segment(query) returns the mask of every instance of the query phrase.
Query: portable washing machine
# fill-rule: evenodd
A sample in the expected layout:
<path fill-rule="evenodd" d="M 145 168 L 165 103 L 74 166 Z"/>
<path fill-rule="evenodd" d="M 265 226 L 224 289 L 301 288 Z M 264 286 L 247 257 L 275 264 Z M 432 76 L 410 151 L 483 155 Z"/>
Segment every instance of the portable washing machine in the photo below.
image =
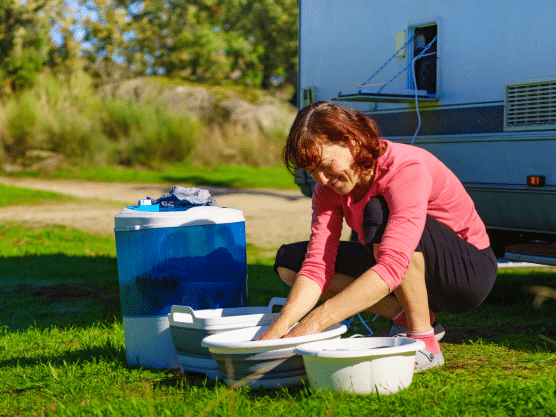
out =
<path fill-rule="evenodd" d="M 167 208 L 143 199 L 138 205 L 124 208 L 115 218 L 115 231 L 121 306 L 123 319 L 127 360 L 128 364 L 156 368 L 179 368 L 177 355 L 170 333 L 168 318 L 172 305 L 187 305 L 194 309 L 210 309 L 248 306 L 245 225 L 243 213 L 237 209 L 214 206 L 196 206 L 188 208 Z"/>

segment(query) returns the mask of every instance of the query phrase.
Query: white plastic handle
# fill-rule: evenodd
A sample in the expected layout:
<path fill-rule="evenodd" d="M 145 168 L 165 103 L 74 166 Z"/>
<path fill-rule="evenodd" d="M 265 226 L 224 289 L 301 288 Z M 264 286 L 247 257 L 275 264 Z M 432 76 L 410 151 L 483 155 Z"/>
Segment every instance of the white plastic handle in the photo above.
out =
<path fill-rule="evenodd" d="M 275 297 L 271 299 L 268 306 L 269 310 L 272 311 L 272 310 L 275 305 L 279 305 L 283 306 L 286 303 L 287 299 L 288 298 L 277 297 Z"/>
<path fill-rule="evenodd" d="M 196 318 L 195 313 L 195 311 L 189 306 L 176 305 L 172 305 L 171 308 L 171 314 L 176 313 L 182 313 L 191 315 L 194 318 Z"/>
<path fill-rule="evenodd" d="M 358 334 L 354 334 L 356 335 L 349 336 L 348 339 L 355 338 L 363 338 L 367 336 L 359 334 Z"/>

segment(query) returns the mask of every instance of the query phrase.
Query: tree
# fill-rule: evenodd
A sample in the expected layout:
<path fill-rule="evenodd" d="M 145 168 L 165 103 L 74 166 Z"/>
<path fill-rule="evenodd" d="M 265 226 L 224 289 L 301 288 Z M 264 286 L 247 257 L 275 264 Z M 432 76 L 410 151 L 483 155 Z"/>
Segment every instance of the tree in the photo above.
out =
<path fill-rule="evenodd" d="M 257 80 L 257 84 L 265 88 L 270 87 L 275 79 L 281 78 L 295 86 L 297 77 L 297 19 L 298 13 L 296 0 L 197 0 L 185 1 L 174 1 L 182 7 L 194 7 L 199 11 L 204 12 L 205 20 L 211 26 L 227 36 L 228 42 L 226 53 L 232 60 L 232 69 L 239 72 L 252 81 Z"/>
<path fill-rule="evenodd" d="M 233 9 L 229 23 L 231 29 L 241 34 L 260 47 L 259 59 L 261 67 L 261 87 L 268 88 L 272 85 L 273 78 L 280 77 L 295 86 L 297 77 L 297 38 L 298 34 L 297 21 L 297 0 L 267 0 L 263 1 L 247 0 L 235 0 L 236 5 Z"/>
<path fill-rule="evenodd" d="M 85 55 L 89 70 L 104 80 L 161 72 L 196 79 L 219 81 L 229 79 L 269 88 L 275 80 L 281 79 L 296 85 L 297 57 L 297 6 L 295 0 L 149 0 L 136 1 L 116 0 L 81 0 L 81 7 L 90 8 L 96 17 L 84 23 L 86 34 L 84 41 L 92 47 Z"/>
<path fill-rule="evenodd" d="M 144 60 L 149 63 L 152 71 L 162 70 L 167 74 L 187 77 L 218 80 L 226 78 L 231 71 L 231 58 L 225 53 L 229 47 L 229 40 L 226 34 L 215 31 L 212 22 L 212 11 L 206 7 L 198 7 L 194 4 L 186 4 L 174 1 L 153 1 L 145 2 L 142 13 L 136 15 L 134 19 L 137 25 L 136 36 L 136 44 L 138 49 L 142 51 Z M 149 30 L 143 29 L 149 26 Z"/>
<path fill-rule="evenodd" d="M 12 0 L 5 0 L 0 10 L 0 76 L 4 81 L 6 90 L 21 89 L 32 85 L 38 72 L 48 63 L 55 51 L 55 46 L 50 39 L 49 30 L 49 9 L 53 5 L 46 0 L 28 0 L 22 4 Z"/>
<path fill-rule="evenodd" d="M 82 42 L 88 45 L 88 49 L 84 50 L 82 54 L 86 69 L 94 76 L 102 82 L 115 79 L 123 78 L 133 75 L 133 44 L 126 40 L 133 28 L 129 18 L 129 13 L 127 7 L 128 2 L 107 0 L 99 0 L 89 1 L 81 0 L 78 4 L 79 8 L 90 13 L 85 13 L 81 22 L 73 21 L 73 25 L 80 24 L 85 32 Z M 96 16 L 92 19 L 90 15 Z"/>

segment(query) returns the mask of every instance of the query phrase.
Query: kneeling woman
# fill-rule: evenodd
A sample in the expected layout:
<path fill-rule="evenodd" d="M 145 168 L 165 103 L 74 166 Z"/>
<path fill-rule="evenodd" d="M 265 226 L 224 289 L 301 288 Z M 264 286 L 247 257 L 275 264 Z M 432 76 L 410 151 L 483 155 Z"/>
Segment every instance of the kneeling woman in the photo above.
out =
<path fill-rule="evenodd" d="M 287 302 L 278 318 L 259 339 L 263 340 L 317 333 L 364 310 L 393 320 L 390 336 L 401 335 L 425 341 L 426 348 L 416 356 L 416 372 L 445 363 L 438 341 L 444 332 L 434 320 L 434 312 L 464 313 L 478 306 L 490 292 L 497 274 L 497 263 L 484 226 L 463 186 L 453 173 L 434 156 L 421 148 L 380 139 L 376 123 L 366 115 L 326 102 L 315 102 L 299 112 L 290 131 L 284 151 L 284 158 L 288 169 L 303 168 L 310 172 L 316 183 L 312 199 L 313 212 L 310 241 L 281 246 L 276 257 L 275 269 L 285 283 L 292 286 Z M 347 224 L 359 235 L 359 242 L 339 242 L 344 216 Z M 300 319 L 299 325 L 288 331 Z M 314 309 L 319 300 L 324 302 Z"/>

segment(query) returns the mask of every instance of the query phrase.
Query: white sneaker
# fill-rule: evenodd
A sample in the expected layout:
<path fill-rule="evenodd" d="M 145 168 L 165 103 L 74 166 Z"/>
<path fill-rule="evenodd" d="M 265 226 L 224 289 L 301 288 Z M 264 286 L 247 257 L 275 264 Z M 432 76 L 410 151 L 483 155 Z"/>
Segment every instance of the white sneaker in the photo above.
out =
<path fill-rule="evenodd" d="M 423 349 L 416 352 L 415 363 L 415 368 L 414 372 L 419 372 L 428 369 L 441 366 L 445 364 L 444 358 L 442 352 L 438 354 L 434 354 L 427 349 Z"/>

